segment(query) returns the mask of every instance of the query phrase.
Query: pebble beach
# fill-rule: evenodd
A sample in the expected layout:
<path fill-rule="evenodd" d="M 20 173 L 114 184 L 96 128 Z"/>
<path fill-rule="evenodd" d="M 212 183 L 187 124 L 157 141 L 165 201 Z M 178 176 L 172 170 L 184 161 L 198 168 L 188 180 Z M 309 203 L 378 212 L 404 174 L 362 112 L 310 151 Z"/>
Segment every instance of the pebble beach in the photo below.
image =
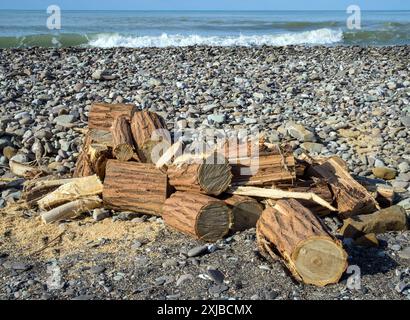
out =
<path fill-rule="evenodd" d="M 222 129 L 227 132 L 241 130 L 262 132 L 269 143 L 290 143 L 296 156 L 304 152 L 314 156 L 328 156 L 337 155 L 343 159 L 354 177 L 386 184 L 396 192 L 396 201 L 410 210 L 410 45 L 384 47 L 335 46 L 237 47 L 220 47 L 200 46 L 157 48 L 60 48 L 0 49 L 0 177 L 6 179 L 14 177 L 9 168 L 10 159 L 23 163 L 36 163 L 55 175 L 68 176 L 73 172 L 79 154 L 91 104 L 95 102 L 132 103 L 140 108 L 156 112 L 165 118 L 170 132 L 184 127 L 200 132 L 209 129 Z M 359 266 L 361 271 L 361 290 L 347 288 L 348 273 L 338 285 L 316 288 L 295 283 L 280 263 L 270 263 L 257 253 L 254 229 L 232 235 L 214 244 L 204 244 L 166 228 L 161 218 L 118 212 L 98 212 L 106 218 L 100 222 L 91 215 L 55 226 L 43 226 L 38 220 L 38 212 L 32 211 L 13 213 L 3 209 L 0 213 L 0 297 L 4 299 L 336 299 L 410 299 L 410 231 L 392 232 L 377 235 L 380 247 L 364 248 L 347 241 L 343 244 L 349 255 L 349 264 Z M 1 185 L 0 208 L 6 208 L 20 199 L 23 180 Z M 51 239 L 64 231 L 62 242 L 33 255 L 27 254 L 42 248 L 45 236 Z M 334 233 L 340 224 L 337 218 L 330 216 L 323 220 Z M 195 147 L 195 133 L 184 138 L 185 145 Z M 59 274 L 59 280 L 50 284 L 52 275 Z"/>

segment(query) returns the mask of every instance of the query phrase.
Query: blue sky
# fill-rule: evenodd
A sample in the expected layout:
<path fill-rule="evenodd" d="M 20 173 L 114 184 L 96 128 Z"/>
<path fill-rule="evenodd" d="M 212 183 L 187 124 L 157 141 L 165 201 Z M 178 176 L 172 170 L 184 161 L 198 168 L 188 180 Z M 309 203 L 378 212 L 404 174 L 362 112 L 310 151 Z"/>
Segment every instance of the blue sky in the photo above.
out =
<path fill-rule="evenodd" d="M 410 0 L 282 0 L 195 0 L 92 0 L 84 0 L 80 1 L 74 0 L 0 0 L 0 9 L 32 9 L 45 10 L 49 5 L 54 4 L 58 5 L 64 10 L 126 10 L 345 10 L 349 5 L 354 4 L 359 5 L 364 10 L 410 10 Z"/>

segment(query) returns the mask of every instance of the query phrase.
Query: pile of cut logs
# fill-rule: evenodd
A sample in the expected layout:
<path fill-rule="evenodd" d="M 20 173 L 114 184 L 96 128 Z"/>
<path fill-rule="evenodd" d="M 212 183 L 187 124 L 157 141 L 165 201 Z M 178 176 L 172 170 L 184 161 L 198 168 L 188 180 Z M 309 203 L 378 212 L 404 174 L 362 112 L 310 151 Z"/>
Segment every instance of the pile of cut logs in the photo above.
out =
<path fill-rule="evenodd" d="M 89 115 L 88 131 L 85 135 L 83 147 L 77 163 L 74 178 L 53 180 L 46 177 L 26 182 L 23 199 L 28 203 L 43 210 L 42 219 L 47 223 L 71 218 L 79 214 L 102 206 L 109 209 L 161 216 L 169 227 L 201 240 L 211 242 L 219 239 L 230 233 L 256 227 L 258 248 L 263 256 L 281 260 L 296 278 L 305 283 L 320 286 L 338 282 L 347 267 L 347 255 L 339 239 L 332 235 L 321 221 L 321 217 L 333 212 L 346 221 L 355 221 L 354 216 L 371 214 L 378 216 L 379 203 L 391 205 L 392 193 L 378 191 L 377 196 L 384 201 L 376 201 L 375 195 L 370 192 L 350 175 L 344 162 L 338 157 L 312 159 L 305 155 L 297 159 L 293 156 L 291 148 L 267 144 L 261 138 L 257 145 L 259 166 L 257 170 L 248 170 L 245 176 L 242 169 L 250 168 L 253 159 L 251 153 L 231 152 L 244 148 L 250 150 L 253 146 L 248 142 L 231 147 L 238 141 L 228 141 L 219 149 L 206 154 L 175 156 L 183 146 L 181 142 L 169 143 L 163 135 L 155 133 L 167 128 L 165 122 L 157 113 L 138 110 L 134 105 L 97 103 L 92 105 Z M 406 213 L 399 210 L 394 214 L 385 214 L 377 227 L 384 223 L 390 229 L 406 228 Z M 159 142 L 168 146 L 158 159 L 152 159 L 152 152 Z M 367 231 L 357 230 L 357 236 L 373 232 L 371 226 Z"/>

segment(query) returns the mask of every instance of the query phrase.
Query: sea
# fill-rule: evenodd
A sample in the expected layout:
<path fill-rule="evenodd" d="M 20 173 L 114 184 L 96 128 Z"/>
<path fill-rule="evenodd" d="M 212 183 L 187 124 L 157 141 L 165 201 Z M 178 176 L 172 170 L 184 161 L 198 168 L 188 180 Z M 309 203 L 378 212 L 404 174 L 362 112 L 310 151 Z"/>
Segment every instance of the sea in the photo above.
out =
<path fill-rule="evenodd" d="M 103 48 L 120 47 L 159 47 L 200 45 L 219 46 L 244 46 L 325 45 L 332 46 L 337 45 L 382 46 L 405 45 L 410 44 L 410 11 L 360 11 L 360 22 L 356 11 L 355 17 L 345 11 L 64 11 L 60 12 L 61 29 L 49 29 L 47 23 L 53 17 L 45 11 L 0 10 L 0 48 L 21 48 L 37 46 L 44 47 L 99 47 Z M 349 18 L 354 22 L 353 26 L 348 24 Z M 59 26 L 54 23 L 53 27 Z"/>

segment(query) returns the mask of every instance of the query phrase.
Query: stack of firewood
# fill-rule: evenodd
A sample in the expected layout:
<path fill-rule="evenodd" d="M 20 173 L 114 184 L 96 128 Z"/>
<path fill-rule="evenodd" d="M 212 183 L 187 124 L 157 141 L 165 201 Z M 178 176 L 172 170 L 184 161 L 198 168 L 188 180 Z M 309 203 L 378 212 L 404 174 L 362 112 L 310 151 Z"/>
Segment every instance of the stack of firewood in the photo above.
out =
<path fill-rule="evenodd" d="M 83 147 L 77 163 L 74 178 L 66 180 L 39 179 L 26 184 L 24 195 L 27 203 L 36 205 L 45 211 L 41 216 L 46 223 L 66 219 L 101 206 L 111 209 L 161 216 L 167 225 L 197 239 L 213 242 L 230 233 L 256 227 L 258 247 L 262 255 L 275 259 L 279 257 L 296 278 L 306 283 L 321 286 L 339 281 L 347 266 L 347 256 L 340 241 L 333 236 L 319 218 L 334 211 L 344 220 L 358 215 L 373 213 L 380 208 L 374 196 L 350 175 L 343 160 L 338 157 L 313 159 L 307 156 L 295 159 L 291 148 L 267 144 L 261 138 L 255 147 L 250 141 L 240 145 L 232 139 L 208 154 L 175 156 L 182 147 L 181 141 L 171 145 L 165 134 L 157 134 L 166 128 L 165 121 L 156 113 L 137 110 L 134 105 L 114 104 L 93 104 L 89 113 L 88 131 L 85 136 Z M 152 157 L 153 151 L 159 143 L 165 148 L 157 160 Z M 391 194 L 378 194 L 385 203 L 391 201 Z M 259 161 L 257 170 L 250 170 L 255 160 Z M 258 148 L 257 160 L 250 150 L 253 148 Z"/>

